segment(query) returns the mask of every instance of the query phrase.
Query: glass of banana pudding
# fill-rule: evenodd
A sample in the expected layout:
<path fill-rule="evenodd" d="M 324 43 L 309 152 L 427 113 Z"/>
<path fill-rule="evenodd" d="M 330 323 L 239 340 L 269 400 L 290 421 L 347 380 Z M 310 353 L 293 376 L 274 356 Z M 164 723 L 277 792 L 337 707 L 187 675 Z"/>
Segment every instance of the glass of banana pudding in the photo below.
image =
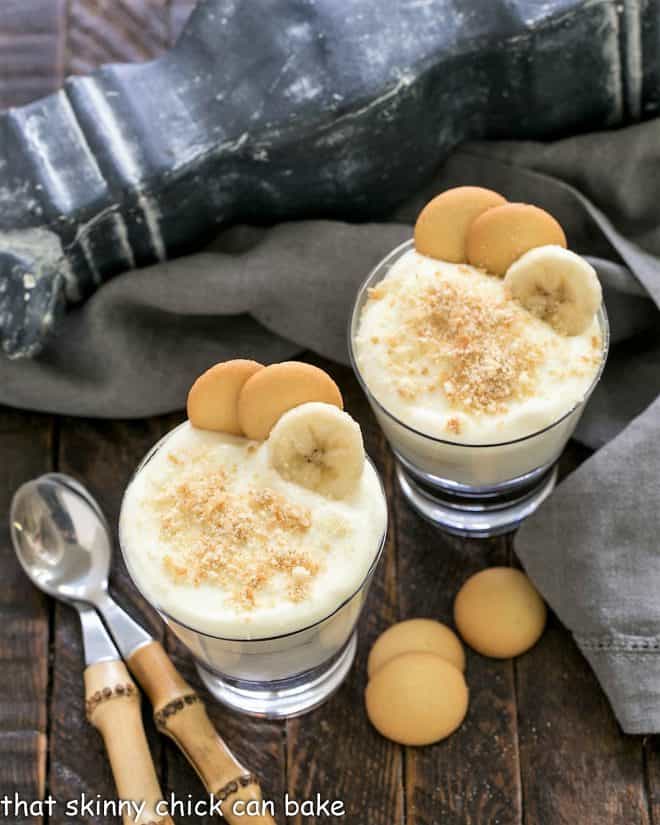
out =
<path fill-rule="evenodd" d="M 356 624 L 385 541 L 388 514 L 378 473 L 365 455 L 359 425 L 341 409 L 341 396 L 332 379 L 317 368 L 293 362 L 265 367 L 243 360 L 217 365 L 199 378 L 188 397 L 189 420 L 167 434 L 143 459 L 125 493 L 120 516 L 120 544 L 132 580 L 147 599 L 193 654 L 202 679 L 216 699 L 246 713 L 274 718 L 299 715 L 317 706 L 337 689 L 350 669 L 356 651 Z M 249 379 L 263 372 L 256 384 Z"/>
<path fill-rule="evenodd" d="M 359 291 L 350 325 L 349 346 L 353 366 L 396 457 L 399 486 L 419 514 L 450 533 L 483 537 L 510 531 L 535 510 L 554 488 L 557 459 L 573 432 L 604 367 L 610 337 L 598 276 L 588 262 L 566 249 L 561 229 L 547 213 L 525 204 L 508 204 L 502 199 L 479 212 L 472 193 L 490 193 L 470 186 L 447 192 L 428 205 L 418 220 L 414 239 L 394 250 L 373 270 Z M 490 218 L 485 227 L 479 223 L 478 215 Z"/>

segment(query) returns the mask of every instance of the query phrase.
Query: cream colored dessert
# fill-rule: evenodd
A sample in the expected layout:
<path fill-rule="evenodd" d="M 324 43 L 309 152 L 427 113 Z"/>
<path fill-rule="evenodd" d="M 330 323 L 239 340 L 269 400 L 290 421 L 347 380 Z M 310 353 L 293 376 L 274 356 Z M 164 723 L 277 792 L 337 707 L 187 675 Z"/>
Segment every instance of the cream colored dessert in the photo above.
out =
<path fill-rule="evenodd" d="M 454 264 L 427 257 L 410 248 L 395 261 L 381 282 L 371 289 L 360 315 L 354 347 L 358 368 L 371 394 L 391 415 L 418 432 L 454 443 L 486 445 L 515 440 L 539 431 L 556 422 L 584 399 L 603 361 L 603 341 L 598 319 L 594 315 L 584 332 L 566 336 L 530 312 L 510 295 L 503 280 L 467 264 Z M 490 474 L 474 466 L 461 468 L 461 455 L 437 456 L 459 466 L 460 481 L 483 480 L 487 476 L 508 477 L 505 465 Z M 396 448 L 406 433 L 388 432 Z M 432 455 L 425 469 L 434 470 Z M 416 444 L 417 460 L 423 448 Z M 550 443 L 547 460 L 553 458 Z"/>
<path fill-rule="evenodd" d="M 186 422 L 174 431 L 136 475 L 125 495 L 120 522 L 121 544 L 133 578 L 149 600 L 178 622 L 210 635 L 238 639 L 264 638 L 297 631 L 327 617 L 360 587 L 378 552 L 386 527 L 386 506 L 377 473 L 367 460 L 351 493 L 339 498 L 287 479 L 273 465 L 268 441 L 258 442 L 225 433 L 199 429 Z"/>

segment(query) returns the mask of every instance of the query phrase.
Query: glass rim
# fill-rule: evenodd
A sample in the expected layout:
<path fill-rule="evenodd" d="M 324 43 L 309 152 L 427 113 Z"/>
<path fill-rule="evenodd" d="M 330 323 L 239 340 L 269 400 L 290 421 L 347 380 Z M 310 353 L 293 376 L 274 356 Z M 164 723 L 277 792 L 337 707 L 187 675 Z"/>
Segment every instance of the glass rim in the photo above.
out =
<path fill-rule="evenodd" d="M 382 478 L 372 459 L 365 451 L 365 458 L 375 472 L 385 506 L 385 524 L 378 548 L 365 574 L 357 588 L 341 602 L 338 606 L 325 616 L 309 624 L 295 630 L 269 636 L 235 637 L 215 635 L 201 630 L 178 619 L 160 606 L 146 594 L 136 580 L 122 542 L 122 519 L 127 491 L 141 470 L 162 447 L 170 437 L 188 423 L 186 419 L 161 437 L 146 453 L 132 473 L 122 496 L 118 524 L 118 541 L 120 552 L 132 584 L 145 601 L 163 617 L 184 628 L 207 638 L 220 641 L 250 643 L 273 641 L 284 639 L 311 630 L 329 620 L 350 603 L 363 589 L 373 574 L 383 554 L 387 539 L 389 527 L 389 515 L 388 502 Z"/>
<path fill-rule="evenodd" d="M 539 430 L 507 441 L 480 443 L 454 441 L 429 434 L 408 424 L 392 413 L 371 391 L 360 371 L 354 349 L 354 341 L 359 313 L 364 305 L 363 298 L 365 293 L 380 272 L 389 264 L 413 247 L 414 239 L 411 238 L 395 247 L 377 264 L 373 267 L 358 289 L 348 325 L 348 347 L 350 363 L 360 385 L 368 399 L 386 416 L 405 430 L 432 442 L 448 446 L 475 449 L 484 449 L 518 444 L 541 435 L 556 427 L 569 417 L 587 401 L 601 378 L 605 367 L 609 351 L 610 339 L 609 321 L 604 301 L 602 301 L 597 314 L 602 336 L 602 358 L 598 369 L 582 398 L 557 419 Z"/>

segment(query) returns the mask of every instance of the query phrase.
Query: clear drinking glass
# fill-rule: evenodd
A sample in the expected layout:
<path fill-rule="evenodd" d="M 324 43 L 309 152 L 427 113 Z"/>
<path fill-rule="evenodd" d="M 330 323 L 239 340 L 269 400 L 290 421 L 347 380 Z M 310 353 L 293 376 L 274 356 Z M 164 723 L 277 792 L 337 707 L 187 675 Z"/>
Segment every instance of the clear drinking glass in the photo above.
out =
<path fill-rule="evenodd" d="M 349 350 L 352 366 L 396 458 L 398 481 L 403 493 L 416 511 L 436 526 L 457 536 L 488 537 L 511 531 L 538 508 L 554 487 L 557 473 L 557 460 L 575 429 L 589 397 L 602 375 L 609 345 L 609 326 L 604 306 L 599 310 L 598 321 L 602 336 L 603 355 L 601 365 L 583 399 L 554 423 L 534 433 L 511 441 L 493 444 L 466 444 L 438 438 L 416 430 L 387 410 L 372 393 L 360 371 L 354 345 L 361 313 L 370 289 L 384 278 L 393 264 L 414 246 L 412 239 L 396 248 L 373 269 L 358 292 L 349 327 Z"/>
<path fill-rule="evenodd" d="M 325 618 L 301 629 L 281 635 L 245 639 L 214 636 L 178 621 L 176 617 L 162 609 L 140 586 L 131 568 L 131 560 L 122 542 L 124 507 L 119 522 L 119 544 L 131 579 L 146 601 L 150 603 L 192 654 L 201 678 L 212 695 L 233 709 L 256 716 L 271 718 L 293 717 L 310 711 L 324 702 L 340 687 L 354 660 L 357 644 L 357 623 L 375 571 L 385 545 L 387 524 L 366 576 L 356 591 L 341 603 Z M 172 430 L 152 448 L 135 471 L 134 479 L 161 448 L 165 447 Z M 386 498 L 381 480 L 381 495 Z"/>

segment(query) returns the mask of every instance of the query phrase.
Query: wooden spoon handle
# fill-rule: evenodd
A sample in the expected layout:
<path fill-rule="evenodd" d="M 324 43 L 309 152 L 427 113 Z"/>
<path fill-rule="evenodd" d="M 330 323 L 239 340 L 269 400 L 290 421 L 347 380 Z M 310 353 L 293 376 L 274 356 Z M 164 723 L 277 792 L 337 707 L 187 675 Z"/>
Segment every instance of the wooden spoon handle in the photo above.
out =
<path fill-rule="evenodd" d="M 176 669 L 160 643 L 155 641 L 137 649 L 127 660 L 129 667 L 149 698 L 154 708 L 154 717 L 157 727 L 177 744 L 198 774 L 208 791 L 221 801 L 224 817 L 230 825 L 275 825 L 273 818 L 261 810 L 262 793 L 256 777 L 247 771 L 230 751 L 213 725 L 199 696 Z M 259 809 L 259 813 L 250 814 L 251 809 Z"/>
<path fill-rule="evenodd" d="M 163 798 L 146 738 L 142 721 L 139 692 L 122 661 L 116 660 L 96 663 L 87 667 L 84 674 L 87 717 L 102 735 L 109 757 L 119 799 L 146 803 L 139 820 L 140 825 L 174 825 L 170 816 L 156 813 L 156 804 Z M 125 812 L 123 819 L 124 825 L 135 825 L 135 817 Z"/>

